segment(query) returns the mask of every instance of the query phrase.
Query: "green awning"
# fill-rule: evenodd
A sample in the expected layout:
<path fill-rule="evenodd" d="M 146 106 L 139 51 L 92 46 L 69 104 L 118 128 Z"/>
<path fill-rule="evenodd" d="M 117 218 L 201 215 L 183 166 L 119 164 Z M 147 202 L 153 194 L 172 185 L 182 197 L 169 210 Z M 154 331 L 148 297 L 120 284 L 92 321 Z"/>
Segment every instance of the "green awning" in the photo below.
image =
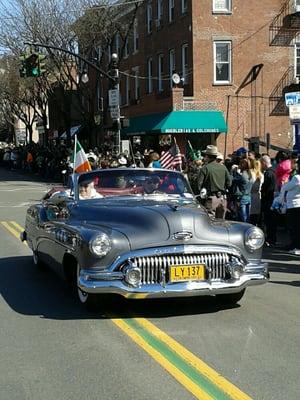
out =
<path fill-rule="evenodd" d="M 137 117 L 130 118 L 129 123 L 130 121 L 129 127 L 127 127 L 122 130 L 122 134 L 130 136 L 133 135 L 158 134 L 168 134 L 185 133 L 189 134 L 194 133 L 227 133 L 227 127 L 222 112 L 218 111 L 171 111 L 173 112 L 168 112 L 145 115 Z"/>

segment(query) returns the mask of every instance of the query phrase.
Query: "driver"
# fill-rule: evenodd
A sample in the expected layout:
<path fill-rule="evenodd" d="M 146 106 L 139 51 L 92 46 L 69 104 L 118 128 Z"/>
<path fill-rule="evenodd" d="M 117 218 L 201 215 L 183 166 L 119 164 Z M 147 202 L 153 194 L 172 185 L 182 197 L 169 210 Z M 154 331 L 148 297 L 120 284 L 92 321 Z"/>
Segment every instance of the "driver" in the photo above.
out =
<path fill-rule="evenodd" d="M 79 198 L 80 200 L 93 199 L 101 198 L 104 197 L 95 190 L 94 185 L 93 179 L 88 179 L 81 181 L 79 184 Z"/>
<path fill-rule="evenodd" d="M 145 194 L 162 193 L 159 189 L 158 191 L 160 184 L 160 178 L 157 176 L 156 175 L 146 178 L 144 185 L 144 192 Z"/>

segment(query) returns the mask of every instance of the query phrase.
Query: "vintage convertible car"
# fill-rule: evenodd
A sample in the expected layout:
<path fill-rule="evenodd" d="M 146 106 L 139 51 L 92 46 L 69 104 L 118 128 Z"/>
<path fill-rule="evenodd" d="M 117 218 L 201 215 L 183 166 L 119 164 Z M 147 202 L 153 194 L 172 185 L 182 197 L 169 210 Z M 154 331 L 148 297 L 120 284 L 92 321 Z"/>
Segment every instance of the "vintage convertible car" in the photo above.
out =
<path fill-rule="evenodd" d="M 118 168 L 94 171 L 74 176 L 72 191 L 52 191 L 38 204 L 32 206 L 27 210 L 25 230 L 21 236 L 33 251 L 33 260 L 36 265 L 50 265 L 76 287 L 80 301 L 88 306 L 94 305 L 105 294 L 116 294 L 129 298 L 143 299 L 148 298 L 213 295 L 228 303 L 236 303 L 242 298 L 246 287 L 268 282 L 268 267 L 260 260 L 264 238 L 263 231 L 249 224 L 211 219 L 194 196 L 183 174 L 174 171 L 159 169 Z"/>

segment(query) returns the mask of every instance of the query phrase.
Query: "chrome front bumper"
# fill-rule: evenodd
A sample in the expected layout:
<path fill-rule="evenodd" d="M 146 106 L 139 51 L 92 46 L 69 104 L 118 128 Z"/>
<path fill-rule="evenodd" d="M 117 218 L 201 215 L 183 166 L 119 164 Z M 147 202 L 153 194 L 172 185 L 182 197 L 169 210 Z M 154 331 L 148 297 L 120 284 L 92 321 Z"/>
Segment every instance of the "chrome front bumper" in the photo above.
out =
<path fill-rule="evenodd" d="M 157 284 L 144 284 L 138 287 L 131 286 L 125 281 L 123 272 L 100 271 L 96 271 L 89 269 L 81 269 L 78 280 L 78 287 L 86 293 L 101 294 L 117 294 L 127 298 L 141 299 L 150 298 L 182 297 L 199 296 L 213 296 L 223 294 L 237 293 L 249 286 L 263 284 L 267 282 L 269 278 L 268 267 L 266 263 L 259 262 L 246 264 L 244 272 L 238 280 L 231 279 L 227 281 L 218 280 L 192 281 L 173 283 L 166 283 L 165 285 Z"/>

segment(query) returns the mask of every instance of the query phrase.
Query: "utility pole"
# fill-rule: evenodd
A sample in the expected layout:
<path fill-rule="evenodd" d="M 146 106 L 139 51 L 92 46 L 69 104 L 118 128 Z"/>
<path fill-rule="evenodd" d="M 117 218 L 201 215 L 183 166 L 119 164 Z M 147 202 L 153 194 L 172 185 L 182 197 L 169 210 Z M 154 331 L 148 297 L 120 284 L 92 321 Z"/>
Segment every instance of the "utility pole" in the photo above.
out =
<path fill-rule="evenodd" d="M 110 79 L 109 102 L 110 114 L 113 121 L 114 121 L 114 125 L 116 132 L 116 146 L 115 144 L 117 154 L 120 154 L 121 150 L 121 137 L 120 108 L 120 99 L 119 80 L 118 57 L 118 53 L 113 53 L 111 56 L 110 69 L 110 73 L 111 81 Z"/>

